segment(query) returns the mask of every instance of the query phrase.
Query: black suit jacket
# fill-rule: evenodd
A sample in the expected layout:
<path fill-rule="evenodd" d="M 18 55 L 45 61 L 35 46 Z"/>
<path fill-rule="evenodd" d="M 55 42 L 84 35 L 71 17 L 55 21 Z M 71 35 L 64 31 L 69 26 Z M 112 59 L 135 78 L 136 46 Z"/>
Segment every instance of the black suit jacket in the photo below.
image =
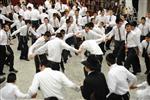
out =
<path fill-rule="evenodd" d="M 108 86 L 107 85 L 105 77 L 103 73 L 95 72 L 90 73 L 87 77 L 86 77 L 84 81 L 83 86 L 81 86 L 81 88 L 82 96 L 85 98 L 83 99 L 90 100 L 106 100 L 106 96 L 109 92 Z"/>

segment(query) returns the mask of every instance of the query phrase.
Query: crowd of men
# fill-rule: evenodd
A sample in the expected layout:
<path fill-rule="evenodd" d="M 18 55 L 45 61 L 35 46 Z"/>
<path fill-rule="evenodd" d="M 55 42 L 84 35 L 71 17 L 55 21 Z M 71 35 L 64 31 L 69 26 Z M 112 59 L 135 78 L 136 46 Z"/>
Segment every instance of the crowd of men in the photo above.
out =
<path fill-rule="evenodd" d="M 5 79 L 5 74 L 3 70 L 5 65 L 9 66 L 10 73 L 7 78 L 7 83 L 0 91 L 0 100 L 15 100 L 18 98 L 35 98 L 38 90 L 42 91 L 44 100 L 63 100 L 64 98 L 62 91 L 61 92 L 62 87 L 66 86 L 71 88 L 78 92 L 81 90 L 82 95 L 84 99 L 89 100 L 130 100 L 130 95 L 129 90 L 137 88 L 144 87 L 144 89 L 138 91 L 137 94 L 138 100 L 150 100 L 150 38 L 150 12 L 147 13 L 147 16 L 143 16 L 140 21 L 128 19 L 127 15 L 117 14 L 116 16 L 111 9 L 101 9 L 94 13 L 91 17 L 91 14 L 85 5 L 77 1 L 71 6 L 64 4 L 59 0 L 53 2 L 50 0 L 46 0 L 43 5 L 34 5 L 31 3 L 24 3 L 13 6 L 11 3 L 7 6 L 3 6 L 1 2 L 0 7 L 0 80 L 2 83 Z M 21 51 L 20 60 L 30 61 L 30 60 L 34 59 L 36 72 L 31 85 L 28 90 L 26 94 L 22 93 L 15 84 L 16 80 L 16 73 L 18 72 L 14 67 L 14 58 L 15 56 L 11 47 L 11 39 L 18 39 L 18 46 L 16 49 Z M 68 59 L 71 59 L 73 52 L 77 56 L 81 56 L 81 62 L 84 66 L 84 70 L 85 78 L 83 85 L 79 86 L 74 83 L 68 79 L 64 73 L 65 71 L 64 63 L 67 63 Z M 147 80 L 143 83 L 139 85 L 136 85 L 137 80 L 136 75 L 141 72 L 140 56 L 144 57 L 145 61 Z M 106 54 L 106 61 L 110 68 L 106 80 L 104 75 L 101 69 L 103 60 Z M 30 39 L 32 44 L 29 48 L 29 45 L 28 47 Z M 112 50 L 112 53 L 106 53 L 109 51 Z"/>

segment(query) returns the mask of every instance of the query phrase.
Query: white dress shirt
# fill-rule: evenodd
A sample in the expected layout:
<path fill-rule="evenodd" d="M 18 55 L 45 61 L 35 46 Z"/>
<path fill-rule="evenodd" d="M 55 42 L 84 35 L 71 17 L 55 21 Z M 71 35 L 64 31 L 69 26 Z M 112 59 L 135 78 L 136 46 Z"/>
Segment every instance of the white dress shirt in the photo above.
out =
<path fill-rule="evenodd" d="M 73 18 L 74 20 L 74 24 L 75 22 L 79 28 L 79 29 L 83 28 L 81 27 L 84 26 L 83 19 L 81 15 L 77 15 L 79 16 L 77 18 L 74 14 Z M 78 23 L 76 23 L 76 22 L 77 22 Z"/>
<path fill-rule="evenodd" d="M 56 13 L 60 16 L 61 16 L 60 12 L 56 11 L 58 10 L 52 9 L 48 9 L 47 12 L 49 16 L 49 20 L 50 19 L 52 18 L 54 13 Z"/>
<path fill-rule="evenodd" d="M 87 40 L 88 40 L 100 38 L 103 37 L 101 35 L 92 30 L 89 30 L 89 32 L 87 32 L 84 30 L 83 30 L 79 32 L 80 34 L 79 35 L 86 38 L 84 39 Z"/>
<path fill-rule="evenodd" d="M 6 17 L 2 14 L 0 14 L 0 19 L 2 19 L 4 25 L 5 21 L 13 22 L 8 18 Z"/>
<path fill-rule="evenodd" d="M 24 12 L 24 16 L 23 16 L 25 20 L 30 20 L 31 18 L 31 11 L 27 10 Z"/>
<path fill-rule="evenodd" d="M 137 43 L 139 43 L 138 39 L 136 37 L 136 32 L 135 34 L 132 30 L 129 34 L 128 32 L 128 37 L 126 32 L 126 34 L 127 40 L 126 38 L 125 42 L 127 46 L 127 48 L 131 48 L 136 47 L 140 44 Z"/>
<path fill-rule="evenodd" d="M 91 22 L 91 17 L 89 16 L 84 16 L 86 17 L 82 17 L 84 18 L 82 19 L 84 24 L 82 25 L 85 25 L 90 22 Z"/>
<path fill-rule="evenodd" d="M 49 18 L 48 14 L 44 13 L 41 13 L 40 16 L 41 22 L 44 23 L 44 19 L 46 16 L 49 20 Z"/>
<path fill-rule="evenodd" d="M 8 39 L 9 33 L 6 33 L 2 28 L 0 31 L 0 45 L 8 45 Z"/>
<path fill-rule="evenodd" d="M 149 47 L 148 44 L 148 42 L 145 40 L 143 40 L 140 45 L 140 52 L 143 52 L 143 48 L 145 48 L 146 49 L 147 48 L 147 50 L 146 52 L 149 54 L 150 54 L 150 40 L 149 42 Z M 148 47 L 149 48 L 146 47 L 148 46 Z"/>
<path fill-rule="evenodd" d="M 40 13 L 37 9 L 33 9 L 30 14 L 31 14 L 30 17 L 31 15 L 31 20 L 34 21 L 36 21 L 40 19 Z"/>
<path fill-rule="evenodd" d="M 100 35 L 101 35 L 101 37 L 105 36 L 105 30 L 102 26 L 101 28 L 96 25 L 95 24 L 92 30 Z M 97 38 L 99 38 L 98 36 Z M 96 38 L 96 37 L 95 36 L 95 38 Z"/>
<path fill-rule="evenodd" d="M 136 34 L 134 35 L 135 37 L 133 38 L 136 38 L 136 42 L 138 43 L 136 43 L 138 47 L 140 43 L 140 38 L 141 34 L 142 34 L 140 29 L 138 27 L 134 27 L 136 28 L 132 31 Z"/>
<path fill-rule="evenodd" d="M 147 32 L 150 32 L 150 24 L 149 24 L 145 23 L 147 24 L 142 25 L 144 24 L 140 24 L 138 27 L 141 31 L 141 35 L 144 36 L 145 36 L 149 33 Z"/>
<path fill-rule="evenodd" d="M 20 23 L 20 20 L 15 20 L 13 24 L 12 23 L 11 28 L 15 27 L 15 25 L 17 29 L 18 29 L 23 26 L 25 25 L 25 21 L 23 19 Z"/>
<path fill-rule="evenodd" d="M 28 99 L 31 97 L 27 94 L 22 93 L 16 85 L 12 83 L 6 83 L 6 85 L 2 88 L 0 90 L 0 100 L 16 100 L 20 98 L 21 100 L 21 98 L 24 99 Z"/>
<path fill-rule="evenodd" d="M 113 16 L 108 15 L 110 16 L 107 16 L 107 23 L 108 21 L 107 26 L 108 26 L 112 27 L 116 25 L 116 16 L 112 15 Z"/>
<path fill-rule="evenodd" d="M 38 49 L 36 51 L 35 49 L 35 54 L 42 54 L 47 52 L 48 54 L 47 59 L 51 61 L 60 63 L 61 62 L 61 58 L 62 50 L 65 49 L 75 52 L 76 52 L 76 49 L 75 49 L 67 44 L 62 40 L 58 38 L 56 38 L 54 39 L 49 41 L 44 45 Z"/>
<path fill-rule="evenodd" d="M 146 19 L 146 23 L 149 24 L 150 24 L 150 18 L 147 17 Z"/>
<path fill-rule="evenodd" d="M 125 28 L 122 24 L 122 26 L 118 28 L 119 27 L 115 26 L 113 28 L 107 35 L 109 39 L 113 36 L 114 36 L 114 39 L 118 41 L 121 41 L 119 40 L 124 41 L 125 41 L 126 36 L 125 33 Z M 119 30 L 120 32 L 120 37 L 119 34 Z"/>
<path fill-rule="evenodd" d="M 41 36 L 41 37 L 37 39 L 35 43 L 31 46 L 30 46 L 28 55 L 30 55 L 34 53 L 34 51 L 42 46 L 46 43 L 44 37 L 45 36 Z"/>
<path fill-rule="evenodd" d="M 55 71 L 49 68 L 45 68 L 44 70 L 36 74 L 35 75 L 31 85 L 28 91 L 28 93 L 33 95 L 33 94 L 37 93 L 38 89 L 38 87 L 40 87 L 42 94 L 43 92 L 44 98 L 53 97 L 55 96 L 56 97 L 60 100 L 63 100 L 64 98 L 62 89 L 64 86 L 75 89 L 77 88 L 77 86 L 65 76 L 62 72 L 58 71 Z"/>
<path fill-rule="evenodd" d="M 44 23 L 45 24 L 41 24 L 36 31 L 39 35 L 44 34 L 45 34 L 46 31 L 50 31 L 52 35 L 54 32 L 54 30 L 51 24 L 48 23 L 47 25 Z"/>
<path fill-rule="evenodd" d="M 18 16 L 20 16 L 16 13 L 13 13 L 13 21 L 14 21 L 18 20 Z"/>
<path fill-rule="evenodd" d="M 104 24 L 104 26 L 107 22 L 108 21 L 106 16 L 103 16 L 100 15 L 96 16 L 96 20 L 95 18 L 96 23 L 100 23 L 103 22 Z"/>
<path fill-rule="evenodd" d="M 62 26 L 65 22 L 66 24 L 66 19 L 70 18 L 68 17 L 70 16 L 63 16 L 62 18 L 61 16 L 60 22 L 60 26 Z"/>
<path fill-rule="evenodd" d="M 103 55 L 103 53 L 101 49 L 98 44 L 102 42 L 104 40 L 102 39 L 99 39 L 95 40 L 87 40 L 82 43 L 80 47 L 84 49 L 85 50 L 89 51 L 91 54 L 96 55 Z"/>
<path fill-rule="evenodd" d="M 127 93 L 128 91 L 129 93 L 129 85 L 132 85 L 136 83 L 137 79 L 135 75 L 134 75 L 130 72 L 123 66 L 117 65 L 118 64 L 113 64 L 110 68 L 109 73 L 108 71 L 108 76 L 107 81 L 108 87 L 110 91 L 110 94 L 113 93 L 120 95 L 123 95 Z"/>
<path fill-rule="evenodd" d="M 11 36 L 13 36 L 17 34 L 20 33 L 20 36 L 27 36 L 27 33 L 31 32 L 34 35 L 38 37 L 40 36 L 35 32 L 32 27 L 29 27 L 28 29 L 27 25 L 25 25 L 21 27 L 12 33 Z M 28 31 L 28 32 L 27 31 Z"/>
<path fill-rule="evenodd" d="M 79 12 L 79 13 L 81 16 L 85 16 L 87 11 L 87 7 L 84 7 L 82 6 Z"/>
<path fill-rule="evenodd" d="M 78 31 L 78 29 L 76 25 L 75 24 L 71 24 L 70 28 L 69 26 L 68 28 L 66 23 L 65 23 L 54 33 L 59 33 L 62 29 L 66 31 L 65 32 L 66 34 L 70 33 L 74 33 Z"/>
<path fill-rule="evenodd" d="M 53 16 L 50 20 L 50 24 L 51 24 L 53 28 L 59 28 L 60 27 L 60 23 L 58 18 L 55 18 L 54 20 Z"/>

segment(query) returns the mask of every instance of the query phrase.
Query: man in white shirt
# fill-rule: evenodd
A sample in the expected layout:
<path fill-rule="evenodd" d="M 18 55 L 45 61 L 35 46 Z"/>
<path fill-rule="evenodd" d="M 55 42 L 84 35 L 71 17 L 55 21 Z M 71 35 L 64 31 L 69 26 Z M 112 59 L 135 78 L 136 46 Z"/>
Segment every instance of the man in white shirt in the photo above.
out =
<path fill-rule="evenodd" d="M 118 19 L 117 17 L 116 22 L 117 25 L 113 27 L 113 28 L 107 35 L 108 39 L 107 37 L 108 40 L 112 38 L 114 35 L 114 40 L 115 40 L 114 44 L 114 48 L 113 53 L 116 58 L 118 66 L 119 65 L 123 65 L 123 63 L 125 60 L 125 26 L 123 24 L 123 20 L 119 18 Z"/>
<path fill-rule="evenodd" d="M 109 33 L 116 24 L 115 20 L 116 22 L 116 17 L 117 16 L 113 15 L 113 11 L 111 10 L 110 9 L 109 14 L 107 17 L 106 32 L 105 30 L 106 34 Z M 106 50 L 109 50 L 110 48 L 110 44 L 113 38 L 112 38 L 106 42 Z"/>
<path fill-rule="evenodd" d="M 146 18 L 144 17 L 141 18 L 141 23 L 138 27 L 141 31 L 141 36 L 140 41 L 142 41 L 146 38 L 145 37 L 148 33 L 149 31 L 150 33 L 150 24 L 146 23 Z"/>
<path fill-rule="evenodd" d="M 37 33 L 32 29 L 31 25 L 31 21 L 27 21 L 26 23 L 27 24 L 21 27 L 17 30 L 12 33 L 11 36 L 13 36 L 19 33 L 20 35 L 21 50 L 21 52 L 20 59 L 28 61 L 28 44 L 29 32 L 30 32 L 36 36 L 38 39 L 39 35 L 37 35 Z"/>
<path fill-rule="evenodd" d="M 60 23 L 58 18 L 57 17 L 57 13 L 53 13 L 53 17 L 50 19 L 50 23 L 53 27 L 55 32 L 56 31 L 58 31 L 56 30 L 60 27 Z"/>
<path fill-rule="evenodd" d="M 86 60 L 86 58 L 87 60 L 89 56 L 92 56 L 98 61 L 99 67 L 98 71 L 100 72 L 101 70 L 101 66 L 103 58 L 103 53 L 101 49 L 98 44 L 102 42 L 103 40 L 104 42 L 104 38 L 100 38 L 102 39 L 92 40 L 86 40 L 80 45 L 79 50 L 78 52 L 81 53 L 82 57 L 82 61 Z M 87 74 L 84 68 L 85 76 L 87 76 L 88 72 Z"/>
<path fill-rule="evenodd" d="M 56 38 L 49 41 L 44 45 L 38 49 L 36 50 L 35 51 L 33 55 L 34 56 L 40 54 L 48 53 L 47 58 L 48 61 L 46 62 L 48 62 L 47 66 L 52 68 L 54 70 L 60 70 L 60 65 L 62 56 L 61 58 L 61 56 L 63 49 L 68 49 L 66 50 L 72 51 L 78 53 L 78 52 L 79 51 L 74 48 L 70 46 L 63 41 L 64 34 L 60 33 L 57 33 L 56 36 Z"/>
<path fill-rule="evenodd" d="M 17 20 L 15 20 L 13 24 L 12 23 L 11 28 L 14 28 L 18 30 L 19 28 L 25 25 L 25 21 L 24 21 L 22 16 L 20 15 L 19 15 Z M 19 33 L 17 36 L 18 36 L 18 45 L 17 50 L 21 50 L 20 37 Z"/>
<path fill-rule="evenodd" d="M 44 19 L 44 23 L 40 25 L 36 31 L 38 34 L 40 36 L 46 32 L 46 31 L 50 31 L 51 34 L 54 34 L 54 29 L 50 23 L 49 24 L 49 20 L 46 16 Z"/>
<path fill-rule="evenodd" d="M 34 10 L 33 8 L 30 14 L 32 15 L 30 15 L 31 17 L 32 26 L 36 28 L 34 29 L 37 29 L 39 25 L 40 13 L 37 6 L 35 4 Z"/>
<path fill-rule="evenodd" d="M 147 13 L 146 22 L 148 24 L 150 24 L 150 12 Z"/>
<path fill-rule="evenodd" d="M 1 9 L 0 12 L 0 21 L 1 19 L 0 27 L 1 29 L 1 25 L 6 23 L 5 22 L 5 21 L 12 22 L 11 20 L 3 15 Z"/>
<path fill-rule="evenodd" d="M 25 11 L 23 16 L 25 21 L 26 22 L 30 20 L 31 20 L 31 14 L 32 8 L 30 7 L 28 7 L 26 11 Z"/>
<path fill-rule="evenodd" d="M 5 24 L 3 28 L 3 29 L 0 30 L 0 52 L 1 50 L 0 57 L 0 76 L 5 75 L 5 73 L 3 73 L 4 64 L 6 64 L 6 57 L 7 59 L 9 63 L 10 64 L 8 64 L 10 68 L 9 71 L 12 72 L 10 71 L 14 72 L 18 72 L 19 71 L 15 70 L 13 66 L 14 66 L 14 55 L 13 51 L 10 46 L 9 41 L 10 43 L 9 37 L 10 39 L 10 29 L 9 25 Z"/>
<path fill-rule="evenodd" d="M 21 99 L 27 99 L 31 98 L 29 94 L 25 94 L 21 92 L 17 86 L 15 85 L 16 81 L 17 77 L 16 79 L 16 74 L 14 73 L 10 73 L 7 78 L 7 82 L 5 86 L 4 87 L 0 89 L 1 96 L 0 97 L 1 100 L 16 100 L 20 98 Z"/>
<path fill-rule="evenodd" d="M 138 55 L 138 48 L 139 50 L 138 46 L 141 45 L 137 43 L 139 43 L 139 40 L 135 37 L 137 37 L 137 34 L 133 31 L 132 30 L 132 24 L 131 23 L 127 23 L 125 27 L 126 29 L 126 33 L 125 46 L 125 50 L 127 54 L 127 55 L 124 66 L 128 69 L 132 66 L 133 70 L 133 74 L 135 74 L 135 75 L 139 72 L 141 72 L 139 60 Z"/>
<path fill-rule="evenodd" d="M 83 20 L 84 26 L 91 21 L 91 19 L 89 11 L 86 11 L 86 16 L 84 16 L 82 20 Z"/>
<path fill-rule="evenodd" d="M 48 30 L 43 36 L 39 37 L 36 41 L 29 49 L 28 57 L 30 60 L 32 53 L 33 55 L 34 51 L 42 46 L 48 41 L 49 41 L 51 37 L 51 34 Z M 34 59 L 35 63 L 36 71 L 36 73 L 40 71 L 39 68 L 39 67 L 41 63 L 41 61 L 46 59 L 46 54 L 41 54 L 43 55 L 36 55 Z"/>
<path fill-rule="evenodd" d="M 44 19 L 45 17 L 49 18 L 48 14 L 46 13 L 46 9 L 43 9 L 42 13 L 40 15 L 41 23 L 43 24 L 44 23 Z"/>
<path fill-rule="evenodd" d="M 64 97 L 62 93 L 63 93 L 62 89 L 64 86 L 77 90 L 75 91 L 79 91 L 79 87 L 67 78 L 63 73 L 59 71 L 55 71 L 50 68 L 49 69 L 46 65 L 46 63 L 44 60 L 41 64 L 40 69 L 42 71 L 36 74 L 35 75 L 33 79 L 32 84 L 29 89 L 28 92 L 31 95 L 33 95 L 37 93 L 39 86 L 41 90 L 41 91 L 44 96 L 44 100 L 50 100 L 46 98 L 50 98 L 54 97 L 59 99 L 60 100 L 64 100 Z"/>
<path fill-rule="evenodd" d="M 111 53 L 106 56 L 106 61 L 108 65 L 109 67 L 110 65 L 109 73 L 108 71 L 107 81 L 108 87 L 110 92 L 108 96 L 108 100 L 130 100 L 129 91 L 129 87 L 134 85 L 136 83 L 137 79 L 135 75 L 134 75 L 130 72 L 123 66 L 117 65 L 115 60 L 115 56 L 114 58 L 113 53 L 112 55 Z"/>
<path fill-rule="evenodd" d="M 150 71 L 150 31 L 145 38 L 146 39 L 142 41 L 140 47 L 140 52 L 142 53 L 145 60 L 146 70 L 145 74 L 148 74 Z"/>

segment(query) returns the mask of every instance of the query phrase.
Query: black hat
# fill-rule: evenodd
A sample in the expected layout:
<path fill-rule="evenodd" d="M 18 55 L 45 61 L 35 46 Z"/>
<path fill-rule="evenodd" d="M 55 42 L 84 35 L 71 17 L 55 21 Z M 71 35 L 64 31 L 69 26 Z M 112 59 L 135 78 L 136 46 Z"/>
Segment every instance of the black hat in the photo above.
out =
<path fill-rule="evenodd" d="M 150 38 L 150 32 L 145 36 L 148 38 Z"/>
<path fill-rule="evenodd" d="M 87 59 L 87 60 L 81 62 L 82 64 L 89 68 L 93 69 L 94 70 L 98 70 L 100 67 L 100 65 L 98 61 L 94 55 L 90 55 Z"/>

